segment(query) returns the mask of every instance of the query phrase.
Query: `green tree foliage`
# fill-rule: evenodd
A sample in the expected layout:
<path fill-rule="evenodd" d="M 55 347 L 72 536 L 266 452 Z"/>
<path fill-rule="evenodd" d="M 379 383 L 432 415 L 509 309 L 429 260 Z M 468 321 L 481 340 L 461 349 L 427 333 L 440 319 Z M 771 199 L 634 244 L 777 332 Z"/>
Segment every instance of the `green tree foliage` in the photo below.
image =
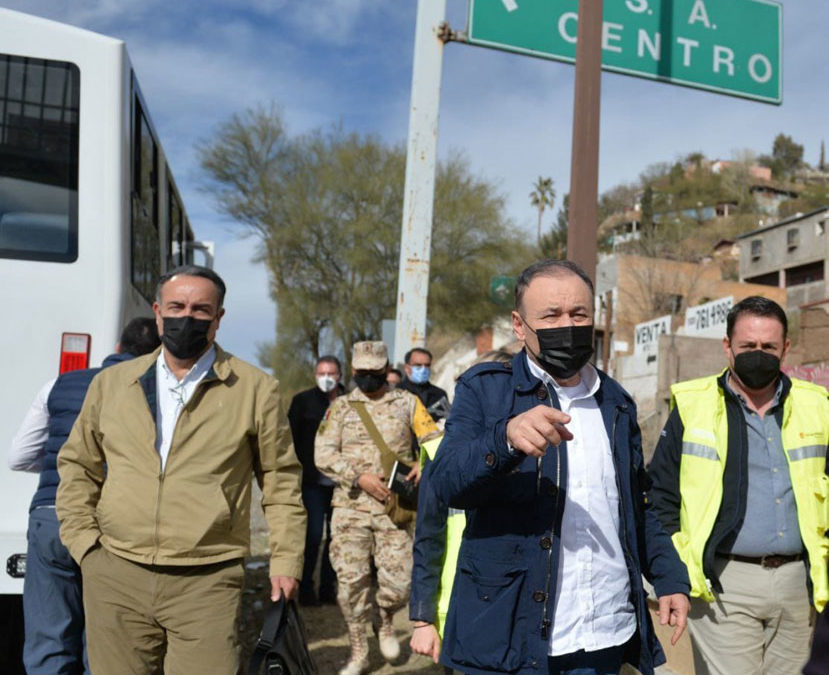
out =
<path fill-rule="evenodd" d="M 829 206 L 829 186 L 825 183 L 809 183 L 803 187 L 797 198 L 786 200 L 780 204 L 778 214 L 780 218 L 785 218 L 800 213 L 806 213 Z"/>
<path fill-rule="evenodd" d="M 652 230 L 654 226 L 654 206 L 653 187 L 650 185 L 646 185 L 644 189 L 641 202 L 641 223 L 643 228 L 648 231 Z"/>
<path fill-rule="evenodd" d="M 543 214 L 547 207 L 552 207 L 555 200 L 555 190 L 553 186 L 553 179 L 549 177 L 546 178 L 539 176 L 530 195 L 531 205 L 538 210 L 537 235 L 537 241 L 541 246 L 542 232 L 542 220 Z"/>
<path fill-rule="evenodd" d="M 731 201 L 736 202 L 736 211 L 742 213 L 756 212 L 758 208 L 750 187 L 758 181 L 752 176 L 751 169 L 758 162 L 755 154 L 749 150 L 737 150 L 733 153 L 731 162 L 722 170 L 722 185 Z"/>
<path fill-rule="evenodd" d="M 543 258 L 566 259 L 567 251 L 567 243 L 569 219 L 569 192 L 563 198 L 554 223 L 550 232 L 543 234 L 539 243 L 539 249 Z"/>
<path fill-rule="evenodd" d="M 260 107 L 232 117 L 199 149 L 206 189 L 213 193 L 221 210 L 237 222 L 243 235 L 255 235 L 259 245 L 259 260 L 266 264 L 278 313 L 275 344 L 261 348 L 260 359 L 274 370 L 289 390 L 309 380 L 310 367 L 323 349 L 332 348 L 348 358 L 354 341 L 379 338 L 381 320 L 395 316 L 406 151 L 398 146 L 390 147 L 376 137 L 345 133 L 341 128 L 292 137 L 286 133 L 278 110 Z M 476 330 L 499 310 L 488 301 L 489 279 L 496 274 L 514 274 L 531 259 L 531 252 L 504 215 L 504 204 L 492 185 L 472 175 L 466 161 L 456 155 L 438 166 L 429 295 L 429 325 L 449 330 Z"/>
<path fill-rule="evenodd" d="M 637 195 L 641 189 L 638 184 L 620 184 L 607 190 L 600 195 L 598 209 L 600 222 L 604 220 L 609 216 L 632 209 L 637 201 Z M 646 185 L 649 181 L 642 181 Z"/>
<path fill-rule="evenodd" d="M 774 138 L 771 156 L 762 154 L 757 161 L 762 165 L 771 168 L 773 176 L 780 180 L 791 180 L 796 170 L 803 166 L 804 146 L 796 143 L 791 136 L 781 133 Z"/>

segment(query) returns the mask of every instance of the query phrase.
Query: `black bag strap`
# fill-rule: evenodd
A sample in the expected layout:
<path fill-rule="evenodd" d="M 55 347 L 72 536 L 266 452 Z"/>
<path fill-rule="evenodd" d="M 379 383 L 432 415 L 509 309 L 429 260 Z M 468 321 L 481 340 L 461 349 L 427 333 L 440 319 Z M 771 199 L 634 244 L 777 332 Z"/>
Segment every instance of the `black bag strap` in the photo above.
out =
<path fill-rule="evenodd" d="M 279 601 L 272 603 L 266 613 L 262 629 L 257 644 L 249 662 L 248 675 L 259 675 L 259 668 L 269 652 L 275 643 L 281 627 L 287 615 L 287 604 L 283 595 Z"/>
<path fill-rule="evenodd" d="M 309 651 L 305 629 L 295 601 L 283 598 L 272 604 L 266 613 L 259 639 L 250 659 L 248 667 L 248 675 L 260 675 L 260 668 L 265 664 L 265 675 L 316 675 L 317 670 Z"/>

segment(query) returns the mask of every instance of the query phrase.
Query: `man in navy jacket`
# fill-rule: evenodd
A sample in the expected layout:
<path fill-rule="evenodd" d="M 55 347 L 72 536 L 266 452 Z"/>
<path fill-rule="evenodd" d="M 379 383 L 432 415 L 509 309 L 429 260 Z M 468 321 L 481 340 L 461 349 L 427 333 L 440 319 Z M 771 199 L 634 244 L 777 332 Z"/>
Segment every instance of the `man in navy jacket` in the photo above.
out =
<path fill-rule="evenodd" d="M 27 673 L 31 675 L 62 673 L 79 673 L 87 671 L 84 644 L 84 620 L 80 569 L 59 539 L 59 527 L 55 511 L 55 500 L 59 477 L 57 470 L 58 452 L 66 440 L 81 409 L 86 393 L 93 378 L 102 368 L 68 371 L 47 384 L 36 399 L 13 441 L 8 460 L 12 470 L 39 472 L 39 484 L 30 506 L 26 572 L 23 597 L 25 633 L 23 658 Z M 104 360 L 102 367 L 106 368 L 155 350 L 161 342 L 153 318 L 137 318 L 129 322 L 123 330 L 116 351 Z"/>
<path fill-rule="evenodd" d="M 513 330 L 525 347 L 510 364 L 480 364 L 460 377 L 444 441 L 427 473 L 439 500 L 466 511 L 467 519 L 445 628 L 442 663 L 466 673 L 617 673 L 626 661 L 648 675 L 665 660 L 648 615 L 642 573 L 651 581 L 659 598 L 659 623 L 674 625 L 673 644 L 683 631 L 689 605 L 687 572 L 647 501 L 649 483 L 644 466 L 635 405 L 627 393 L 614 381 L 588 363 L 593 350 L 593 286 L 579 266 L 566 261 L 544 261 L 528 267 L 517 280 Z"/>

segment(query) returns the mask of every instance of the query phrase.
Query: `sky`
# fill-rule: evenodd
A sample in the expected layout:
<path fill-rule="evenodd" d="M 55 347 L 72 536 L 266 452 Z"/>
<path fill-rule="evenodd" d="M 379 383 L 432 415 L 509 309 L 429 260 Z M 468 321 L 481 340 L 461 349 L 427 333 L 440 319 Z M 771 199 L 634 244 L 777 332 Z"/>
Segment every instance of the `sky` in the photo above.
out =
<path fill-rule="evenodd" d="M 255 363 L 258 344 L 274 340 L 275 316 L 264 265 L 252 262 L 257 242 L 220 212 L 205 186 L 195 147 L 211 138 L 221 123 L 255 105 L 277 105 L 292 135 L 341 123 L 345 130 L 376 135 L 390 143 L 406 143 L 416 7 L 413 0 L 0 0 L 0 6 L 56 20 L 124 40 L 155 126 L 177 182 L 197 238 L 216 242 L 215 268 L 227 281 L 226 315 L 217 338 L 226 349 Z M 651 163 L 670 161 L 699 150 L 710 158 L 729 158 L 743 149 L 769 154 L 774 136 L 783 131 L 805 146 L 805 161 L 817 164 L 821 142 L 829 133 L 829 89 L 826 85 L 825 27 L 829 24 L 829 3 L 824 0 L 783 0 L 783 105 L 777 106 L 610 73 L 603 73 L 599 182 L 600 191 L 634 179 Z M 544 221 L 551 224 L 569 182 L 574 67 L 565 64 L 450 42 L 444 49 L 438 150 L 440 158 L 457 151 L 465 155 L 474 173 L 493 182 L 506 199 L 508 217 L 534 239 L 537 216 L 527 197 L 537 176 L 552 176 L 558 199 Z M 447 0 L 447 20 L 454 29 L 466 28 L 466 0 Z M 705 0 L 710 6 L 728 0 Z"/>

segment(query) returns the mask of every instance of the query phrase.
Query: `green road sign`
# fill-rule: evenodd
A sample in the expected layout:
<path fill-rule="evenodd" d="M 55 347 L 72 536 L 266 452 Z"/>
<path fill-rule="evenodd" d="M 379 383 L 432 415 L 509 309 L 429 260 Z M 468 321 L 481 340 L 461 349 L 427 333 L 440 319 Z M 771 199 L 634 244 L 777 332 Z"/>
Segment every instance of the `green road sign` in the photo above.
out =
<path fill-rule="evenodd" d="M 516 277 L 504 276 L 492 276 L 490 284 L 490 298 L 492 302 L 499 306 L 506 307 L 512 307 L 516 281 Z"/>
<path fill-rule="evenodd" d="M 606 70 L 777 104 L 782 103 L 782 5 L 770 0 L 603 0 L 602 68 Z M 468 43 L 561 61 L 575 62 L 579 0 L 469 0 L 468 19 Z"/>

